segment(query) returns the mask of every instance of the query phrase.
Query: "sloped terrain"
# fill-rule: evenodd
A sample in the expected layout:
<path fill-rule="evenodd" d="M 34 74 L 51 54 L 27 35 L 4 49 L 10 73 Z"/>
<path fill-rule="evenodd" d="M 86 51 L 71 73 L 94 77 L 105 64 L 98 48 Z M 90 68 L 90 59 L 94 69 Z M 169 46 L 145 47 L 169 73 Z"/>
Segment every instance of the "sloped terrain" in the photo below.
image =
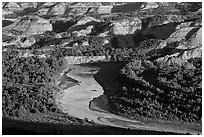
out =
<path fill-rule="evenodd" d="M 137 116 L 165 122 L 169 121 L 174 123 L 193 124 L 201 128 L 202 114 L 202 77 L 202 4 L 197 2 L 182 3 L 172 2 L 135 2 L 131 3 L 111 2 L 109 3 L 102 2 L 2 2 L 2 30 L 3 62 L 2 66 L 3 70 L 3 90 L 2 95 L 3 116 L 29 119 L 28 114 L 36 120 L 39 114 L 39 122 L 44 118 L 49 120 L 47 113 L 51 117 L 60 110 L 54 95 L 60 92 L 56 89 L 56 85 L 63 89 L 76 84 L 68 79 L 61 81 L 68 81 L 56 84 L 54 80 L 61 73 L 65 73 L 63 66 L 67 64 L 76 64 L 109 61 L 117 62 L 122 61 L 128 63 L 118 72 L 117 81 L 120 83 L 117 88 L 110 90 L 104 92 L 108 97 L 108 104 L 113 107 L 114 112 L 137 119 Z M 19 112 L 23 110 L 23 114 Z"/>

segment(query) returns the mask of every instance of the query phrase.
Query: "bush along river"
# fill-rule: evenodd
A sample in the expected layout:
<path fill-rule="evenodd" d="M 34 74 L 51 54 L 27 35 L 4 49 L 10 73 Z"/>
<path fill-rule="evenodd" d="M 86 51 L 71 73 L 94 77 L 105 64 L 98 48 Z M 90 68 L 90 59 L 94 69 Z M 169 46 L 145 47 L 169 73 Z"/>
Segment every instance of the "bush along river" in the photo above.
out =
<path fill-rule="evenodd" d="M 60 107 L 64 112 L 68 114 L 79 118 L 84 119 L 92 120 L 97 123 L 112 126 L 127 128 L 134 129 L 153 130 L 158 131 L 164 131 L 180 133 L 186 133 L 197 134 L 198 132 L 200 135 L 202 131 L 193 126 L 172 123 L 151 121 L 142 119 L 141 118 L 135 119 L 128 118 L 118 114 L 112 110 L 110 108 L 108 101 L 107 96 L 111 90 L 115 90 L 118 85 L 116 78 L 119 71 L 125 64 L 125 62 L 102 62 L 98 63 L 73 65 L 70 64 L 66 66 L 71 70 L 65 74 L 58 85 L 60 87 L 65 91 L 60 99 Z"/>

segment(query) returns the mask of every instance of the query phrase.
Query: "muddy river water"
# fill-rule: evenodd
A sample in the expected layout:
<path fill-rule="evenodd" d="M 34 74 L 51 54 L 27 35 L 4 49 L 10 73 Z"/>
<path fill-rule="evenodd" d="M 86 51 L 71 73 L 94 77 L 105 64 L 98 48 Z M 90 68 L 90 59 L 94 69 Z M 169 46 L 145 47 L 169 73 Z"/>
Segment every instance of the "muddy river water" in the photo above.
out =
<path fill-rule="evenodd" d="M 95 75 L 100 71 L 100 67 L 96 66 L 72 65 L 68 67 L 72 67 L 72 71 L 66 75 L 70 77 L 81 82 L 80 84 L 69 88 L 64 90 L 64 94 L 60 101 L 63 111 L 71 115 L 82 119 L 87 118 L 88 120 L 92 120 L 97 123 L 102 124 L 119 127 L 134 129 L 152 130 L 173 132 L 184 133 L 185 133 L 189 132 L 194 134 L 201 133 L 201 131 L 197 131 L 194 129 L 188 129 L 182 128 L 182 126 L 175 127 L 175 126 L 168 125 L 164 125 L 152 123 L 144 123 L 140 121 L 128 119 L 121 116 L 119 116 L 108 111 L 107 101 L 106 100 L 106 96 L 102 93 L 104 93 L 103 87 L 95 80 L 94 75 Z"/>

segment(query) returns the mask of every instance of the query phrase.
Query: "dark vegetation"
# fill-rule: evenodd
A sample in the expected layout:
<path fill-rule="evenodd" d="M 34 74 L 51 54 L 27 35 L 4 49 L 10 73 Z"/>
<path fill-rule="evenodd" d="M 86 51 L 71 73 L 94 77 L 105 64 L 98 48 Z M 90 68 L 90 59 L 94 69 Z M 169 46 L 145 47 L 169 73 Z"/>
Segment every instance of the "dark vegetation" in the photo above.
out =
<path fill-rule="evenodd" d="M 154 49 L 160 42 L 160 40 L 159 39 L 155 39 L 150 36 L 137 34 L 135 36 L 135 43 L 138 43 L 136 47 L 132 48 L 117 48 L 113 47 L 113 45 L 117 45 L 117 38 L 116 38 L 112 36 L 102 37 L 90 35 L 84 36 L 67 35 L 67 33 L 63 33 L 61 38 L 53 38 L 53 36 L 52 32 L 50 32 L 51 34 L 48 33 L 36 36 L 35 37 L 36 41 L 37 42 L 30 47 L 27 48 L 29 49 L 36 53 L 40 54 L 53 55 L 60 57 L 71 56 L 107 56 L 111 57 L 112 62 L 113 61 L 127 61 L 133 58 L 144 58 L 149 56 L 145 55 L 150 51 Z M 103 42 L 105 39 L 111 42 L 109 46 L 104 45 Z M 88 42 L 89 45 L 83 45 L 84 42 Z M 74 42 L 79 44 L 77 46 L 73 46 Z M 53 45 L 52 49 L 49 45 Z M 62 43 L 66 43 L 67 40 L 68 44 L 64 44 Z M 95 29 L 100 29 L 100 27 L 98 28 L 96 27 Z M 47 48 L 51 50 L 46 50 Z M 105 24 L 103 25 L 107 25 L 109 24 Z M 94 30 L 93 33 L 95 32 Z"/>
<path fill-rule="evenodd" d="M 14 13 L 12 13 L 4 15 L 4 18 L 7 19 L 14 19 L 18 18 L 18 15 Z"/>
<path fill-rule="evenodd" d="M 9 50 L 3 53 L 2 72 L 2 107 L 3 121 L 2 130 L 3 134 L 172 134 L 174 133 L 151 131 L 135 130 L 115 128 L 111 127 L 103 127 L 95 125 L 95 123 L 86 119 L 82 120 L 67 115 L 60 112 L 56 105 L 55 99 L 59 89 L 52 84 L 54 79 L 57 75 L 63 68 L 62 66 L 63 60 L 60 60 L 60 56 L 53 56 L 55 55 L 59 55 L 59 53 L 55 53 L 51 56 L 47 58 L 39 58 L 36 56 L 21 58 L 17 55 L 19 55 L 18 51 L 13 50 Z M 11 117 L 17 120 L 10 119 Z M 59 124 L 52 124 L 57 123 Z"/>
<path fill-rule="evenodd" d="M 16 40 L 16 37 L 15 36 L 11 36 L 4 34 L 2 34 L 2 42 L 9 43 L 12 41 Z"/>
<path fill-rule="evenodd" d="M 59 124 L 30 122 L 20 121 L 16 120 L 12 120 L 5 118 L 3 118 L 2 123 L 6 123 L 8 124 L 3 124 L 2 134 L 5 135 L 134 135 L 132 134 L 139 135 L 176 135 L 176 133 L 168 132 L 153 131 L 137 130 L 126 129 L 113 127 L 105 126 L 96 126 L 80 125 L 76 125 L 68 124 L 70 125 Z M 20 125 L 17 127 L 12 125 Z"/>
<path fill-rule="evenodd" d="M 19 48 L 12 44 L 7 47 L 8 51 L 2 53 L 2 113 L 3 117 L 21 118 L 29 114 L 29 119 L 32 117 L 37 120 L 41 116 L 41 120 L 50 121 L 58 123 L 74 123 L 86 124 L 90 122 L 73 118 L 65 114 L 61 114 L 57 107 L 55 98 L 59 90 L 53 83 L 53 79 L 63 70 L 63 62 L 62 58 L 66 56 L 109 56 L 111 61 L 130 61 L 120 72 L 118 79 L 120 83 L 120 88 L 113 92 L 117 94 L 107 94 L 112 108 L 116 110 L 117 112 L 131 116 L 135 118 L 140 117 L 178 122 L 201 123 L 202 113 L 202 59 L 198 58 L 187 60 L 195 66 L 193 70 L 185 66 L 178 66 L 175 64 L 165 65 L 160 67 L 153 61 L 159 57 L 171 54 L 178 51 L 173 50 L 179 43 L 170 43 L 163 49 L 154 50 L 159 44 L 162 39 L 166 39 L 166 32 L 163 38 L 159 38 L 154 35 L 143 35 L 139 32 L 134 35 L 136 46 L 133 48 L 119 48 L 113 45 L 117 45 L 117 39 L 111 36 L 106 38 L 110 41 L 113 48 L 107 48 L 103 43 L 104 38 L 96 36 L 109 28 L 110 22 L 116 20 L 123 19 L 127 17 L 150 15 L 156 15 L 142 19 L 144 29 L 149 26 L 153 29 L 159 24 L 166 20 L 166 15 L 174 14 L 181 15 L 184 21 L 195 21 L 200 20 L 202 16 L 199 14 L 194 14 L 202 5 L 202 3 L 182 3 L 175 5 L 173 9 L 169 10 L 165 7 L 160 7 L 144 13 L 138 13 L 132 14 L 132 11 L 124 13 L 123 12 L 131 10 L 135 5 L 131 3 L 129 4 L 114 7 L 112 12 L 122 12 L 120 14 L 106 18 L 104 22 L 92 22 L 79 26 L 75 26 L 74 30 L 80 30 L 90 25 L 94 25 L 91 34 L 86 36 L 76 36 L 69 33 L 72 29 L 67 32 L 63 32 L 70 28 L 77 21 L 69 22 L 58 21 L 53 24 L 53 32 L 47 32 L 44 34 L 35 36 L 36 43 L 29 47 L 21 49 L 24 50 L 28 49 L 35 55 L 25 58 L 19 58 L 19 52 L 14 50 Z M 160 132 L 135 131 L 118 129 L 105 128 L 97 127 L 69 126 L 69 130 L 60 129 L 56 126 L 48 128 L 44 131 L 40 130 L 36 131 L 32 129 L 22 129 L 15 127 L 3 127 L 3 134 L 7 134 L 11 133 L 18 134 L 83 134 L 158 134 L 164 134 Z M 2 41 L 8 43 L 15 40 L 16 37 L 3 34 Z M 195 27 L 186 37 L 187 40 L 199 29 Z M 5 18 L 17 18 L 18 14 L 7 14 Z M 10 30 L 14 36 L 22 33 L 21 31 Z M 169 28 L 173 31 L 175 30 L 171 29 L 176 27 L 177 23 L 171 23 Z M 48 54 L 47 58 L 40 58 L 36 55 Z M 52 37 L 57 33 L 63 34 L 61 38 Z M 67 41 L 71 41 L 70 44 L 61 45 Z M 33 13 L 36 9 L 26 9 Z M 88 41 L 89 45 L 83 45 L 84 41 Z M 79 20 L 80 17 L 74 16 L 74 20 Z M 2 22 L 7 25 L 12 22 Z M 78 46 L 73 46 L 74 43 L 78 43 Z M 140 8 L 141 4 L 135 6 Z M 51 18 L 48 14 L 46 18 Z M 94 16 L 98 16 L 96 13 Z"/>
<path fill-rule="evenodd" d="M 153 26 L 158 26 L 156 25 L 161 24 L 168 18 L 163 14 L 156 14 L 158 15 L 151 16 L 143 19 L 142 22 L 143 24 L 142 25 L 143 27 L 147 27 L 148 25 Z"/>
<path fill-rule="evenodd" d="M 2 124 L 4 134 L 22 134 L 21 130 L 25 132 L 24 134 L 40 134 L 53 133 L 51 132 L 45 132 L 40 130 L 30 131 L 34 128 L 28 129 L 22 127 L 18 128 L 20 123 L 24 121 L 31 122 L 44 122 L 41 124 L 49 123 L 67 124 L 71 124 L 95 125 L 94 121 L 89 121 L 86 119 L 79 119 L 64 113 L 58 108 L 58 99 L 62 92 L 55 84 L 55 80 L 59 78 L 59 74 L 64 68 L 63 59 L 55 56 L 54 53 L 52 56 L 45 58 L 40 58 L 36 55 L 28 57 L 19 57 L 19 51 L 9 49 L 2 53 L 2 113 L 3 119 L 8 119 L 11 123 L 9 124 L 13 127 L 7 127 L 8 125 L 7 121 Z M 15 123 L 13 119 L 20 120 L 19 122 Z M 40 123 L 36 125 L 41 125 Z M 7 132 L 10 131 L 10 133 Z"/>
<path fill-rule="evenodd" d="M 161 40 L 155 39 L 146 39 L 139 43 L 137 47 L 129 49 L 113 48 L 105 50 L 105 53 L 111 56 L 111 61 L 125 61 L 134 60 L 129 63 L 121 70 L 119 79 L 123 87 L 115 92 L 117 94 L 110 94 L 110 101 L 117 110 L 118 111 L 123 113 L 134 117 L 141 116 L 163 120 L 167 120 L 177 122 L 201 123 L 200 122 L 202 115 L 202 89 L 201 85 L 202 77 L 202 62 L 200 58 L 190 59 L 189 62 L 193 64 L 197 68 L 191 69 L 186 66 L 180 66 L 175 64 L 165 65 L 162 67 L 157 66 L 154 62 L 156 58 L 177 52 L 173 50 L 178 46 L 179 42 L 169 43 L 164 49 L 154 50 L 159 44 Z"/>
<path fill-rule="evenodd" d="M 111 96 L 110 99 L 119 112 L 135 117 L 142 116 L 152 118 L 177 122 L 181 122 L 200 123 L 202 115 L 202 86 L 201 82 L 202 80 L 202 76 L 201 59 L 191 60 L 197 68 L 194 69 L 190 69 L 186 66 L 168 65 L 161 67 L 157 67 L 153 62 L 146 60 L 134 60 L 127 64 L 121 71 L 120 81 L 123 86 L 120 90 L 118 90 L 116 95 Z"/>
<path fill-rule="evenodd" d="M 188 12 L 194 12 L 201 8 L 202 8 L 202 2 L 183 2 L 181 3 L 180 3 L 174 6 L 176 7 L 176 8 L 180 10 L 183 14 L 188 14 Z"/>
<path fill-rule="evenodd" d="M 22 58 L 18 57 L 19 52 L 12 50 L 11 51 L 3 52 L 2 73 L 2 101 L 3 111 L 2 109 L 3 116 L 7 116 L 18 117 L 21 110 L 22 111 L 27 111 L 31 113 L 35 113 L 39 112 L 42 113 L 46 113 L 47 111 L 54 112 L 58 111 L 55 101 L 55 95 L 57 91 L 56 87 L 51 83 L 53 82 L 52 78 L 59 73 L 62 69 L 63 61 L 52 56 L 48 58 L 40 58 L 36 56 L 26 57 L 28 58 Z"/>

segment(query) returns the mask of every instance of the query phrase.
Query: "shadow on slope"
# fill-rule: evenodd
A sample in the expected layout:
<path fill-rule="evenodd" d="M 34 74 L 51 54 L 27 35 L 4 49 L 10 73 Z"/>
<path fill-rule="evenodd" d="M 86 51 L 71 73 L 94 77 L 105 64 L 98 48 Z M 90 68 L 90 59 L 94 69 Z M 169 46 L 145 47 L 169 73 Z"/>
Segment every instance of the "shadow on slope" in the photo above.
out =
<path fill-rule="evenodd" d="M 123 5 L 119 5 L 115 6 L 111 9 L 111 13 L 126 12 L 131 11 L 140 10 L 143 3 L 144 2 L 130 2 L 128 3 Z"/>
<path fill-rule="evenodd" d="M 11 25 L 13 22 L 14 21 L 6 20 L 2 20 L 2 27 L 5 27 Z"/>
<path fill-rule="evenodd" d="M 64 32 L 68 29 L 75 24 L 76 24 L 76 21 L 57 21 L 53 23 L 52 22 L 53 31 L 57 33 Z"/>
<path fill-rule="evenodd" d="M 155 135 L 160 134 L 160 135 L 169 134 L 174 134 L 176 133 L 166 132 L 151 131 L 139 130 L 134 130 L 118 128 L 106 126 L 96 126 L 76 125 L 67 125 L 59 124 L 47 123 L 31 122 L 27 122 L 18 120 L 14 120 L 6 118 L 2 118 L 2 134 L 5 135 L 110 135 L 108 134 L 117 135 L 129 135 L 133 134 L 137 135 L 147 135 L 147 134 L 151 135 Z"/>
<path fill-rule="evenodd" d="M 100 67 L 100 69 L 94 76 L 95 80 L 103 87 L 105 94 L 112 94 L 113 90 L 110 90 L 116 88 L 117 84 L 117 78 L 120 70 L 124 67 L 127 62 L 99 62 L 101 63 L 96 63 L 96 65 Z"/>

